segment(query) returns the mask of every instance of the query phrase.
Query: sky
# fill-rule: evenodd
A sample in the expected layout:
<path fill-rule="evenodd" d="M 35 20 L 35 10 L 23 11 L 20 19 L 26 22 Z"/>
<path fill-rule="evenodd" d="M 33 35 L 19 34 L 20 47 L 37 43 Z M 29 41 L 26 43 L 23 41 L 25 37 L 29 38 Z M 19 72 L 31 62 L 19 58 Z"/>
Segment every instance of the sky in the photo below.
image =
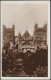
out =
<path fill-rule="evenodd" d="M 2 4 L 2 26 L 3 24 L 7 27 L 12 27 L 13 23 L 15 26 L 15 35 L 17 36 L 20 30 L 20 32 L 23 36 L 23 34 L 27 29 L 31 35 L 33 35 L 35 23 L 36 24 L 37 22 L 39 27 L 43 27 L 45 24 L 46 22 L 48 26 L 48 4 Z"/>

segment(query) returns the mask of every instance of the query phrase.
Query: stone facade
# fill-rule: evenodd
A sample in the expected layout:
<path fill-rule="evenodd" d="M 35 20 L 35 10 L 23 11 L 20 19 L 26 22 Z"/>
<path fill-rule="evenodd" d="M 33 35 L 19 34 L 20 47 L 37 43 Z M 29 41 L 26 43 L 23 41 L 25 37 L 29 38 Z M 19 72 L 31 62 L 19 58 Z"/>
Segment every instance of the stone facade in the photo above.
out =
<path fill-rule="evenodd" d="M 12 25 L 12 28 L 6 28 L 5 24 L 4 26 L 3 24 L 3 40 L 2 38 L 3 42 L 3 47 L 5 44 L 5 43 L 9 42 L 11 46 L 12 45 L 13 45 L 15 41 L 14 39 L 15 33 L 15 27 L 16 26 Z"/>
<path fill-rule="evenodd" d="M 41 28 L 37 26 L 39 25 L 37 24 L 35 24 L 34 29 L 33 35 L 32 37 L 28 31 L 27 29 L 24 34 L 21 36 L 21 33 L 19 32 L 18 36 L 15 36 L 15 28 L 14 24 L 12 28 L 6 28 L 4 24 L 3 27 L 3 43 L 8 42 L 14 44 L 15 43 L 14 47 L 15 46 L 18 45 L 18 50 L 25 52 L 29 50 L 29 51 L 34 52 L 37 47 L 37 45 L 41 47 L 42 46 L 46 46 L 47 44 L 47 24 L 46 24 L 42 27 Z"/>
<path fill-rule="evenodd" d="M 34 52 L 35 50 L 35 48 L 33 44 L 33 38 L 27 30 L 26 30 L 24 34 L 23 33 L 22 37 L 19 31 L 18 40 L 18 44 L 19 48 L 18 46 L 19 50 L 20 50 L 24 52 L 24 53 L 29 50 L 29 51 Z"/>
<path fill-rule="evenodd" d="M 41 46 L 45 45 L 46 47 L 47 43 L 47 24 L 46 24 L 41 28 L 38 27 L 38 24 L 35 24 L 34 32 L 34 36 L 33 34 L 34 38 L 33 36 L 34 45 L 38 45 Z"/>
<path fill-rule="evenodd" d="M 47 45 L 47 24 L 45 24 L 42 28 L 38 27 L 38 24 L 35 24 L 34 29 L 33 36 L 31 36 L 29 32 L 26 30 L 24 34 L 21 36 L 21 33 L 19 32 L 18 39 L 17 43 L 18 41 L 19 50 L 22 50 L 24 52 L 28 51 L 29 49 L 32 53 L 33 51 L 34 53 L 37 48 L 37 46 L 42 47 L 48 46 Z"/>

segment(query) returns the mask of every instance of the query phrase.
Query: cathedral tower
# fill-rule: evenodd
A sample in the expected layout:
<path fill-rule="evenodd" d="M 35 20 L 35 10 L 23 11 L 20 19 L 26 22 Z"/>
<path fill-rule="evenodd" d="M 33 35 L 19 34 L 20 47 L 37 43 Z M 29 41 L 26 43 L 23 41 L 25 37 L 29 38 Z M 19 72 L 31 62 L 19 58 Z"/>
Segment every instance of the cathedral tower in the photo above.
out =
<path fill-rule="evenodd" d="M 33 37 L 33 41 L 34 45 L 42 46 L 46 46 L 47 44 L 47 24 L 46 24 L 42 27 L 38 27 L 38 24 L 35 24 Z"/>

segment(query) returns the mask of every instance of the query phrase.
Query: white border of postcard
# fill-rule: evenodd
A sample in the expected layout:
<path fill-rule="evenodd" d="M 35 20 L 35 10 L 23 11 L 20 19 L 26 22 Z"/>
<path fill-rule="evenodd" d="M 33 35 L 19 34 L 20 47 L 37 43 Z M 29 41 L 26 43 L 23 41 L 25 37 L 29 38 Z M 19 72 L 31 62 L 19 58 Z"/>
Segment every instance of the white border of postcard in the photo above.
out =
<path fill-rule="evenodd" d="M 48 36 L 49 34 L 48 39 L 48 77 L 2 77 L 2 35 L 1 38 L 1 79 L 6 79 L 4 80 L 11 79 L 9 80 L 13 79 L 11 80 L 22 79 L 38 79 L 36 80 L 41 79 L 50 79 L 50 1 L 1 1 L 1 36 L 2 34 L 2 4 L 48 4 Z"/>

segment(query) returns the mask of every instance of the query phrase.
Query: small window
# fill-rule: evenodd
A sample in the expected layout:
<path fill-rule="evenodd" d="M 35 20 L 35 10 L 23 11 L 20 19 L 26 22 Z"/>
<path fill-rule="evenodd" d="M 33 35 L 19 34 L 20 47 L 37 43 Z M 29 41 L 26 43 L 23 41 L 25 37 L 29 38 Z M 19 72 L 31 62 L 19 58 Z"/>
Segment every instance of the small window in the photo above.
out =
<path fill-rule="evenodd" d="M 11 31 L 10 32 L 11 34 Z"/>

